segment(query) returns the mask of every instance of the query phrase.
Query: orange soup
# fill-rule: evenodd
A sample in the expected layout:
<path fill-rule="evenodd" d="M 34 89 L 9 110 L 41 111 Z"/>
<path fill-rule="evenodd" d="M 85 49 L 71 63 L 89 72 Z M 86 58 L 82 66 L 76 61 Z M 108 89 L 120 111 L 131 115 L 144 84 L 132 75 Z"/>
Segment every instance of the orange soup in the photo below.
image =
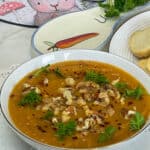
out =
<path fill-rule="evenodd" d="M 127 73 L 116 67 L 103 63 L 91 61 L 67 61 L 50 65 L 44 66 L 28 74 L 20 81 L 17 84 L 14 88 L 10 96 L 9 103 L 9 109 L 11 117 L 17 128 L 30 137 L 46 144 L 60 147 L 73 148 L 90 148 L 108 145 L 124 140 L 130 137 L 143 127 L 148 117 L 150 110 L 150 97 L 142 85 L 137 80 Z"/>

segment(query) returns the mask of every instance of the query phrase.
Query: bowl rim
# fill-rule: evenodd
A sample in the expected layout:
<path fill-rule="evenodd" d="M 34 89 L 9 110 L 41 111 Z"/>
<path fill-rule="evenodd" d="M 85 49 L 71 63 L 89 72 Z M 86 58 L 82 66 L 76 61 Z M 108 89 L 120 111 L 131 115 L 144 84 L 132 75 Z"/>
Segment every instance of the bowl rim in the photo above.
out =
<path fill-rule="evenodd" d="M 27 141 L 31 141 L 33 143 L 38 144 L 42 146 L 44 146 L 44 148 L 51 148 L 63 150 L 87 150 L 87 148 L 66 148 L 52 145 L 46 144 L 35 139 L 22 132 L 19 128 L 17 128 L 13 122 L 13 120 L 9 121 L 9 120 L 5 114 L 3 109 L 1 100 L 3 87 L 5 86 L 6 82 L 11 76 L 13 73 L 20 69 L 20 67 L 21 67 L 27 63 L 46 56 L 49 55 L 54 55 L 58 53 L 62 53 L 62 51 L 57 51 L 50 53 L 41 55 L 26 61 L 19 66 L 13 71 L 11 73 L 5 80 L 2 85 L 0 91 L 0 109 L 4 118 L 6 121 L 9 127 L 16 133 L 20 136 L 28 140 L 24 140 L 26 142 L 29 144 Z M 115 58 L 125 62 L 136 68 L 136 69 L 149 78 L 148 74 L 147 74 L 135 64 L 134 64 L 126 59 L 123 58 L 119 56 L 113 54 L 100 51 L 91 50 L 83 49 L 79 49 L 75 50 L 70 49 L 70 50 L 63 51 L 63 55 L 65 53 L 77 52 L 76 53 L 80 52 L 91 53 L 96 53 L 101 55 L 103 54 L 108 56 L 109 57 L 111 56 Z M 126 139 L 123 140 L 116 143 L 110 144 L 111 145 L 102 146 L 98 147 L 88 148 L 88 150 L 95 150 L 99 149 L 112 148 L 120 144 L 126 143 L 138 136 L 139 134 L 144 132 L 146 128 L 150 125 L 150 120 L 149 122 L 145 124 L 143 128 L 142 128 L 137 132 L 131 136 Z M 124 69 L 121 70 L 123 70 L 130 74 L 130 75 L 134 77 L 133 75 L 132 75 Z M 111 66 L 117 66 L 115 67 L 122 68 L 115 65 L 111 64 L 113 65 Z M 98 62 L 102 62 L 101 60 L 97 60 Z M 59 62 L 63 62 L 64 60 L 62 61 L 57 61 Z M 94 61 L 96 60 L 92 60 L 90 61 Z M 70 59 L 66 60 L 69 61 L 69 60 Z M 7 105 L 8 107 L 8 102 Z M 80 58 L 79 60 L 81 60 Z"/>
<path fill-rule="evenodd" d="M 60 16 L 59 16 L 48 21 L 44 23 L 38 28 L 33 32 L 31 39 L 31 46 L 33 51 L 37 53 L 35 54 L 41 55 L 46 54 L 48 53 L 43 53 L 36 47 L 35 40 L 36 35 L 38 32 L 39 31 L 50 23 L 56 19 L 56 20 L 61 18 L 62 17 L 69 15 L 72 15 L 73 14 L 85 12 L 91 10 L 95 8 L 100 8 L 98 7 L 93 7 L 88 9 L 80 11 L 72 12 L 71 13 Z M 102 42 L 97 45 L 98 46 L 93 49 L 95 50 L 99 50 L 103 48 L 104 46 L 105 45 L 110 41 L 112 37 L 115 30 L 119 23 L 119 19 L 117 19 L 112 26 L 110 32 Z M 72 50 L 76 49 L 78 48 L 72 48 Z M 107 18 L 105 18 L 106 20 L 107 22 Z M 69 49 L 71 49 L 70 47 Z M 89 50 L 91 50 L 90 48 Z"/>

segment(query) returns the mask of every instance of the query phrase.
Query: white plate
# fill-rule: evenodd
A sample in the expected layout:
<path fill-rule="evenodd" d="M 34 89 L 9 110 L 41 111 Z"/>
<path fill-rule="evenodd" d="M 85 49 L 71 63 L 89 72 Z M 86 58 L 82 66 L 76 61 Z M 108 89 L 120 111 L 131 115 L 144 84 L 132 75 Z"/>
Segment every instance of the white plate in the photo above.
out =
<path fill-rule="evenodd" d="M 38 55 L 50 52 L 51 51 L 47 51 L 48 46 L 43 42 L 45 41 L 49 41 L 53 43 L 55 43 L 61 40 L 67 39 L 82 34 L 94 32 L 99 33 L 99 35 L 93 38 L 87 40 L 83 42 L 77 44 L 69 48 L 74 49 L 83 49 L 81 48 L 88 49 L 101 49 L 106 43 L 109 39 L 109 37 L 111 34 L 113 30 L 113 26 L 116 20 L 115 19 L 111 19 L 105 20 L 106 19 L 100 16 L 104 16 L 104 9 L 102 8 L 96 7 L 84 11 L 72 13 L 62 16 L 61 16 L 50 21 L 40 27 L 34 34 L 32 38 L 32 46 L 33 50 L 32 50 L 35 55 Z"/>
<path fill-rule="evenodd" d="M 135 63 L 136 63 L 137 60 L 136 57 L 134 57 L 129 48 L 128 44 L 128 40 L 132 33 L 133 33 L 138 30 L 142 30 L 142 29 L 147 27 L 150 26 L 150 11 L 148 11 L 143 13 L 142 13 L 128 20 L 126 23 L 122 25 L 114 35 L 110 43 L 109 52 L 125 58 Z"/>

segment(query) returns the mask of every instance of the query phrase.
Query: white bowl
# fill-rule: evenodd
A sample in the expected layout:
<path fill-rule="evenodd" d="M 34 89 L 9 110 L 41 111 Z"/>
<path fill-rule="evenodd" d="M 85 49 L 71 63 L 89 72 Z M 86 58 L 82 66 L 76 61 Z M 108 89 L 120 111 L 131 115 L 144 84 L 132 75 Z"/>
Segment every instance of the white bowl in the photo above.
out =
<path fill-rule="evenodd" d="M 70 49 L 95 49 L 99 50 L 103 48 L 110 40 L 110 36 L 111 36 L 115 27 L 114 28 L 115 19 L 108 19 L 106 20 L 100 16 L 104 16 L 104 9 L 103 9 L 99 7 L 95 7 L 90 9 L 78 12 L 75 12 L 55 18 L 42 25 L 41 27 L 36 30 L 32 37 L 31 44 L 31 48 L 32 54 L 33 56 L 37 56 L 43 54 L 51 52 L 46 49 L 50 46 L 48 46 L 42 41 L 48 41 L 54 43 L 58 41 L 70 38 L 79 35 L 94 32 L 99 33 L 99 35 L 95 37 L 89 39 L 75 45 L 69 48 Z M 100 19 L 102 21 L 106 21 L 102 23 L 101 23 L 96 20 L 96 19 Z"/>
<path fill-rule="evenodd" d="M 150 93 L 150 79 L 148 75 L 142 70 L 135 65 L 128 61 L 124 59 L 114 55 L 108 53 L 96 51 L 88 50 L 69 50 L 65 51 L 62 51 L 54 52 L 37 57 L 23 64 L 12 73 L 7 79 L 3 85 L 1 92 L 0 98 L 1 100 L 1 107 L 3 115 L 11 129 L 16 133 L 26 142 L 39 150 L 43 150 L 62 149 L 57 147 L 47 145 L 39 142 L 29 137 L 23 133 L 18 129 L 17 128 L 13 122 L 10 116 L 8 108 L 8 104 L 9 96 L 16 83 L 21 79 L 27 74 L 35 69 L 48 64 L 52 64 L 58 62 L 70 60 L 90 60 L 102 62 L 110 64 L 118 67 L 121 68 L 132 75 L 133 76 L 142 84 L 143 84 L 147 91 Z M 96 149 L 110 149 L 114 148 L 115 149 L 123 143 L 128 143 L 133 138 L 128 138 L 128 139 L 119 143 L 108 146 L 106 146 L 102 148 L 93 148 Z M 144 129 L 148 126 L 149 122 L 149 120 L 148 120 L 142 129 L 137 133 L 133 136 L 133 137 L 138 134 Z"/>

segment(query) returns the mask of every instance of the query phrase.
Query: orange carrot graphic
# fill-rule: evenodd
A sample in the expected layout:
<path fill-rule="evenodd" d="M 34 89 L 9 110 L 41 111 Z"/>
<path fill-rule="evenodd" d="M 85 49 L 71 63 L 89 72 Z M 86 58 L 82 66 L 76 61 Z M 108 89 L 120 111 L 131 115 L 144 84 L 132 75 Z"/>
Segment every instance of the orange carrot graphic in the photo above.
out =
<path fill-rule="evenodd" d="M 62 49 L 71 47 L 77 44 L 86 40 L 94 37 L 100 34 L 98 33 L 86 33 L 88 34 L 84 34 L 76 36 L 66 39 L 59 41 L 54 44 L 50 43 L 52 42 L 45 41 L 44 43 L 50 46 L 48 49 L 49 50 L 53 48 L 54 49 L 55 48 L 59 49 L 57 48 L 61 48 Z"/>

